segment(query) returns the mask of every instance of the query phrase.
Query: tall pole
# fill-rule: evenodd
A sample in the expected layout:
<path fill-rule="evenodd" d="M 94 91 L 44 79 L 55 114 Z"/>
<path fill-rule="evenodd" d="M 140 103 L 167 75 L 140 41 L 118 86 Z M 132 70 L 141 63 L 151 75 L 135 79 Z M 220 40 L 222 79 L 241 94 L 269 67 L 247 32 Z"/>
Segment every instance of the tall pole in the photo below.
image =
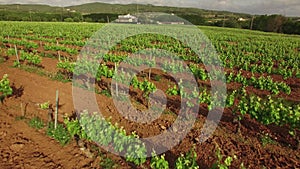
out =
<path fill-rule="evenodd" d="M 56 94 L 56 101 L 55 116 L 55 121 L 54 128 L 56 129 L 57 128 L 58 118 L 58 114 L 59 100 L 59 92 L 57 89 Z"/>
<path fill-rule="evenodd" d="M 109 16 L 107 16 L 107 22 L 110 23 Z"/>
<path fill-rule="evenodd" d="M 32 23 L 32 17 L 31 10 L 29 11 L 30 15 L 30 20 Z"/>
<path fill-rule="evenodd" d="M 62 17 L 63 13 L 62 11 L 61 14 L 61 23 L 62 21 L 63 15 Z"/>
<path fill-rule="evenodd" d="M 225 27 L 225 20 L 226 18 L 224 13 L 223 25 L 222 27 Z"/>
<path fill-rule="evenodd" d="M 253 28 L 254 16 L 252 16 L 251 24 L 250 28 L 252 31 Z"/>

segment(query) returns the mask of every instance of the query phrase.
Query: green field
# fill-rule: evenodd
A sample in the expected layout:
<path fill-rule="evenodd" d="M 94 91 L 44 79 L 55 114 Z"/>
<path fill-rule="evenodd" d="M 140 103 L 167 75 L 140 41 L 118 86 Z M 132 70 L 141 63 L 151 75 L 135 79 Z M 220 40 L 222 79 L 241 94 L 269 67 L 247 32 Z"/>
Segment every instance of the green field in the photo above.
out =
<path fill-rule="evenodd" d="M 201 106 L 202 108 L 197 115 L 205 117 L 206 112 L 225 106 L 225 114 L 230 117 L 229 126 L 234 126 L 238 123 L 238 131 L 251 122 L 264 127 L 270 129 L 268 137 L 272 140 L 280 136 L 285 135 L 294 141 L 278 141 L 279 148 L 295 153 L 299 148 L 300 110 L 300 88 L 299 84 L 300 80 L 300 36 L 271 33 L 238 29 L 198 26 L 199 30 L 208 38 L 206 44 L 200 48 L 201 44 L 192 44 L 202 51 L 193 51 L 189 45 L 169 36 L 148 33 L 136 35 L 123 39 L 129 30 L 139 31 L 144 25 L 115 25 L 114 29 L 104 33 L 120 36 L 104 39 L 100 39 L 101 43 L 109 45 L 112 41 L 119 41 L 116 45 L 108 49 L 103 46 L 99 47 L 99 42 L 93 40 L 95 33 L 105 27 L 105 24 L 87 23 L 13 22 L 0 22 L 0 55 L 2 64 L 8 64 L 15 69 L 28 71 L 55 81 L 72 82 L 73 77 L 89 74 L 95 79 L 95 93 L 106 96 L 108 100 L 115 94 L 122 102 L 123 96 L 121 91 L 128 88 L 134 95 L 129 99 L 136 104 L 139 112 L 149 108 L 149 94 L 159 89 L 165 92 L 166 98 L 175 105 L 168 104 L 165 111 L 177 116 L 179 111 L 178 105 L 183 101 L 191 108 Z M 89 117 L 87 113 L 78 121 L 64 122 L 72 136 L 79 134 L 80 139 L 94 141 L 106 146 L 113 144 L 116 152 L 123 152 L 124 144 L 131 145 L 130 138 L 136 138 L 147 130 L 138 130 L 134 133 L 127 131 L 114 124 L 114 116 L 119 113 L 111 109 L 112 122 L 107 124 L 99 117 Z M 145 166 L 153 168 L 161 168 L 169 165 L 162 155 L 151 159 L 145 159 L 146 148 L 138 141 L 138 152 L 127 152 L 125 160 L 137 166 Z M 183 73 L 188 70 L 192 72 L 196 80 L 199 91 L 193 87 L 184 89 L 171 78 L 171 73 L 178 74 Z M 197 56 L 198 52 L 205 56 L 214 53 L 205 49 L 210 47 L 210 41 L 224 69 L 216 70 L 217 79 L 214 78 L 208 70 L 210 65 L 204 63 L 214 63 L 208 56 L 206 61 L 202 60 Z M 176 168 L 198 166 L 200 160 L 201 152 L 196 150 L 196 156 L 190 154 L 176 159 L 176 163 L 171 165 Z M 212 81 L 217 80 L 224 70 L 227 95 L 218 96 L 218 94 L 210 92 Z M 127 67 L 144 65 L 150 66 L 147 70 L 140 72 L 130 81 L 133 72 L 138 70 L 133 68 L 124 72 L 116 69 L 124 61 Z M 130 59 L 135 53 L 147 49 L 160 49 L 166 51 L 165 55 L 158 55 L 153 58 L 152 54 L 144 53 L 138 58 Z M 174 30 L 180 38 L 197 39 L 197 35 L 186 37 L 184 31 L 190 30 L 179 26 L 165 26 L 166 30 Z M 90 130 L 89 123 L 97 121 L 101 127 L 105 126 L 109 128 L 108 133 L 97 134 L 98 130 Z M 72 84 L 85 90 L 90 90 L 91 80 L 85 77 L 84 81 Z M 251 166 L 254 162 L 243 161 L 243 157 L 238 157 L 239 161 L 232 167 Z M 229 164 L 220 160 L 214 163 L 220 168 L 231 166 L 231 161 Z M 88 43 L 88 51 L 97 51 L 91 55 L 86 55 L 80 50 Z M 170 57 L 167 52 L 174 54 L 172 62 L 163 61 L 165 56 Z M 116 80 L 117 93 L 110 88 L 112 79 Z M 147 25 L 153 30 L 162 28 L 162 26 L 154 25 Z M 158 65 L 162 68 L 161 72 L 150 68 Z M 51 58 L 51 65 L 47 64 L 42 60 Z M 212 102 L 218 97 L 223 97 L 224 101 Z M 0 86 L 0 94 L 4 92 L 5 85 Z M 254 130 L 257 134 L 255 139 L 261 135 L 261 131 Z M 180 61 L 184 62 L 189 68 L 181 66 Z M 102 60 L 100 65 L 93 62 L 100 59 Z M 82 127 L 77 126 L 80 120 Z M 246 133 L 242 133 L 245 137 L 249 137 Z M 187 80 L 182 77 L 181 82 Z M 276 131 L 270 130 L 274 128 L 278 129 Z M 163 118 L 167 118 L 167 112 Z M 91 134 L 85 134 L 88 130 Z M 266 164 L 267 168 L 272 167 Z M 294 159 L 300 159 L 293 156 Z M 296 162 L 295 166 L 300 164 Z"/>

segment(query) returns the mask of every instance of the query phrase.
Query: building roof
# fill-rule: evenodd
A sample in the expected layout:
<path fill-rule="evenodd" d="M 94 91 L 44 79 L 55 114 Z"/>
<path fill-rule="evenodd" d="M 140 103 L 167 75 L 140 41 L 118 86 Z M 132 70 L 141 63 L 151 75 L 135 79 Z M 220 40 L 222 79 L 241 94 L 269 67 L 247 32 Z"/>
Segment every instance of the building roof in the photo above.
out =
<path fill-rule="evenodd" d="M 134 19 L 138 17 L 128 14 L 126 15 L 119 15 L 118 18 L 127 19 Z"/>

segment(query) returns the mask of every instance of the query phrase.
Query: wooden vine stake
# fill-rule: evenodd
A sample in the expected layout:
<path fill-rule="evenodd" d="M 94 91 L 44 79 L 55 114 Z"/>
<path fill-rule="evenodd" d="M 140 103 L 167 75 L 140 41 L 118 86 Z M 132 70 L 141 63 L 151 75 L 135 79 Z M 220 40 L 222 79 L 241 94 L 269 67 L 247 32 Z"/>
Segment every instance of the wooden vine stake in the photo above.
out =
<path fill-rule="evenodd" d="M 25 117 L 25 112 L 23 107 L 23 103 L 21 101 L 21 116 L 24 117 Z"/>
<path fill-rule="evenodd" d="M 14 45 L 15 51 L 16 56 L 18 64 L 18 67 L 20 67 L 20 63 L 17 49 L 16 45 Z"/>
<path fill-rule="evenodd" d="M 10 36 L 8 35 L 7 39 L 8 37 L 8 40 L 10 40 Z M 11 44 L 9 42 L 9 46 L 11 49 Z"/>
<path fill-rule="evenodd" d="M 61 61 L 61 56 L 60 51 L 56 52 L 58 53 L 59 61 Z M 59 45 L 58 39 L 56 42 L 57 46 Z"/>
<path fill-rule="evenodd" d="M 59 99 L 59 92 L 57 89 L 56 94 L 56 101 L 55 116 L 55 121 L 54 126 L 56 130 L 57 127 L 58 117 L 58 113 Z"/>
<path fill-rule="evenodd" d="M 116 96 L 118 97 L 119 96 L 118 93 L 118 83 L 116 79 Z M 115 78 L 117 74 L 117 63 L 115 63 Z"/>
<path fill-rule="evenodd" d="M 149 74 L 149 82 L 151 79 L 151 62 L 152 56 L 151 58 L 152 52 L 149 57 L 151 57 L 149 59 L 150 63 Z"/>
<path fill-rule="evenodd" d="M 53 121 L 53 109 L 50 107 L 49 106 L 48 113 L 48 126 L 50 126 L 50 125 Z"/>

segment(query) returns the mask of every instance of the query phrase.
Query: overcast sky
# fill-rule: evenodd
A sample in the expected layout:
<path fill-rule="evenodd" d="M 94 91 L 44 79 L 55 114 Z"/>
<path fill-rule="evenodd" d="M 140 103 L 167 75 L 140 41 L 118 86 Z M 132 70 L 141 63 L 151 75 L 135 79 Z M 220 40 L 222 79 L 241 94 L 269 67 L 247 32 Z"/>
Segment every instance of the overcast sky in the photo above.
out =
<path fill-rule="evenodd" d="M 281 14 L 289 16 L 300 16 L 300 0 L 184 0 L 186 1 L 180 0 L 0 0 L 0 4 L 16 3 L 25 4 L 29 3 L 33 4 L 47 4 L 57 6 L 66 6 L 75 5 L 93 2 L 98 2 L 117 3 L 121 4 L 138 3 L 168 6 L 191 7 L 195 7 L 203 9 L 224 10 L 236 12 L 239 12 L 255 14 Z"/>

